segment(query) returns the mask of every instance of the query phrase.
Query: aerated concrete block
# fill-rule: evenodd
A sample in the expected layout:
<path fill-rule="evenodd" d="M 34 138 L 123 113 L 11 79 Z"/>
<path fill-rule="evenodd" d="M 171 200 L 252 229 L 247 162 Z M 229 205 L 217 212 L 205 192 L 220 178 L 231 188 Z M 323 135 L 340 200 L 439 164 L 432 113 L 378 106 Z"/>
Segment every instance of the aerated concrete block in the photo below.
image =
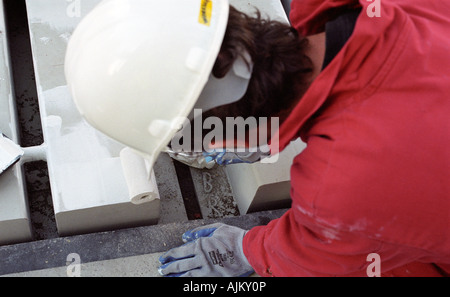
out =
<path fill-rule="evenodd" d="M 277 157 L 277 161 L 272 163 L 236 164 L 230 165 L 225 168 L 233 191 L 234 197 L 238 205 L 241 214 L 269 209 L 284 208 L 290 206 L 290 170 L 294 157 L 300 153 L 306 146 L 299 138 L 293 142 L 282 152 Z"/>
<path fill-rule="evenodd" d="M 85 15 L 98 4 L 99 0 L 68 1 L 63 0 L 33 0 L 26 1 L 38 95 L 44 138 L 47 148 L 47 157 L 54 210 L 59 235 L 77 234 L 147 224 L 157 224 L 160 214 L 160 201 L 158 200 L 140 205 L 135 205 L 131 203 L 126 182 L 121 165 L 119 154 L 124 147 L 96 130 L 86 123 L 77 110 L 66 85 L 64 71 L 65 54 L 68 41 L 75 28 Z"/>

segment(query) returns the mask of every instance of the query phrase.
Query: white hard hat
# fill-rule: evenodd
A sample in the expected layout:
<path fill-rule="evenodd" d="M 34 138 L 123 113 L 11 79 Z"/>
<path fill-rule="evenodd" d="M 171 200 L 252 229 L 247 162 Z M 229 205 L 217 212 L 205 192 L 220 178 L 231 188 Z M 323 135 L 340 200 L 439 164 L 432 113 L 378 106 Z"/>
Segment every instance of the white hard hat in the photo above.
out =
<path fill-rule="evenodd" d="M 251 74 L 251 69 L 243 70 L 242 65 L 249 61 L 236 61 L 232 72 L 222 80 L 210 79 L 211 72 L 220 49 L 228 22 L 229 4 L 227 0 L 104 0 L 86 16 L 75 30 L 70 40 L 66 55 L 65 73 L 69 89 L 80 112 L 92 126 L 113 138 L 137 150 L 154 159 L 169 142 L 179 129 L 182 122 L 190 113 L 199 97 L 197 107 L 206 109 L 236 101 L 245 93 Z M 205 87 L 209 79 L 211 87 Z"/>

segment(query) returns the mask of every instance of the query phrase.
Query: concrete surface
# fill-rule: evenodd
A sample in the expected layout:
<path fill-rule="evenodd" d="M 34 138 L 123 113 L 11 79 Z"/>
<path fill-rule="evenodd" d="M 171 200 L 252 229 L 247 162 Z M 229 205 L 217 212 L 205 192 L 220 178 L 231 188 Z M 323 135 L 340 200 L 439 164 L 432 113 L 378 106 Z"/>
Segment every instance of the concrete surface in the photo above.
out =
<path fill-rule="evenodd" d="M 161 277 L 157 270 L 160 265 L 158 259 L 162 253 L 155 253 L 153 254 L 143 255 L 88 263 L 81 263 L 79 268 L 75 268 L 74 259 L 71 263 L 70 260 L 66 266 L 19 273 L 15 273 L 3 276 L 4 277 L 66 277 L 70 276 L 89 277 Z"/>
<path fill-rule="evenodd" d="M 219 222 L 239 227 L 247 230 L 260 225 L 264 225 L 284 214 L 286 210 L 275 210 L 255 213 L 237 217 L 230 217 L 221 219 L 193 220 L 186 222 L 174 223 L 125 229 L 60 238 L 32 242 L 6 246 L 0 246 L 0 258 L 2 262 L 0 266 L 0 275 L 8 275 L 27 272 L 36 275 L 50 273 L 61 273 L 61 267 L 66 269 L 73 262 L 69 259 L 71 263 L 67 263 L 68 256 L 76 253 L 79 257 L 80 263 L 89 264 L 87 268 L 100 273 L 113 273 L 104 267 L 111 267 L 108 265 L 119 265 L 114 272 L 115 276 L 122 276 L 144 270 L 145 274 L 153 274 L 158 265 L 155 261 L 157 255 L 172 248 L 182 245 L 181 235 L 186 231 L 201 226 Z M 134 269 L 134 265 L 143 259 L 149 263 L 148 272 L 145 264 L 138 264 L 138 268 Z"/>

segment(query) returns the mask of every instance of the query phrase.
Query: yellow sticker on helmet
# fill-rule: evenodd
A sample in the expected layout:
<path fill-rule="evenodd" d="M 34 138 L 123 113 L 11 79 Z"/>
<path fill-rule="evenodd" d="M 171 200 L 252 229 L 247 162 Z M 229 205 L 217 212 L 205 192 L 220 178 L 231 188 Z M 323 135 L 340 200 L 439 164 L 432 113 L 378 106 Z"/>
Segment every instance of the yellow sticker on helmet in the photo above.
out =
<path fill-rule="evenodd" d="M 199 20 L 198 18 L 199 23 L 207 26 L 210 26 L 211 22 L 212 12 L 212 4 L 213 6 L 212 0 L 201 0 L 201 5 L 200 9 Z"/>

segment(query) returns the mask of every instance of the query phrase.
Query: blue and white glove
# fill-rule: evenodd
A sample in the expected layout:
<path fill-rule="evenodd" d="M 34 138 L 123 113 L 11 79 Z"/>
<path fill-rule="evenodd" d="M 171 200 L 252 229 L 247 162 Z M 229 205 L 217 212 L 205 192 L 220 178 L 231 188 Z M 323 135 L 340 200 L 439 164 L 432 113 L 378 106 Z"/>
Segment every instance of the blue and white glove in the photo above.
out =
<path fill-rule="evenodd" d="M 215 149 L 209 152 L 205 151 L 201 152 L 177 152 L 168 147 L 163 150 L 170 155 L 170 157 L 192 167 L 201 169 L 206 168 L 210 169 L 218 165 L 226 165 L 242 163 L 254 163 L 259 161 L 265 158 L 270 156 L 270 153 L 264 152 L 260 149 L 255 152 L 250 152 L 250 150 L 242 152 L 227 151 L 226 149 Z"/>
<path fill-rule="evenodd" d="M 224 149 L 217 149 L 210 152 L 202 152 L 206 162 L 208 163 L 213 161 L 219 165 L 224 165 L 244 163 L 254 163 L 259 161 L 263 158 L 271 155 L 267 153 L 263 153 L 260 151 L 252 152 L 248 151 L 242 152 L 230 152 Z"/>
<path fill-rule="evenodd" d="M 219 277 L 227 277 L 248 276 L 254 272 L 243 252 L 242 243 L 246 230 L 223 224 L 217 223 L 211 225 L 200 227 L 186 232 L 181 236 L 185 244 L 179 247 L 170 250 L 160 257 L 159 261 L 162 265 L 158 269 L 159 273 L 164 276 L 173 277 L 185 276 L 198 277 L 212 276 Z"/>

